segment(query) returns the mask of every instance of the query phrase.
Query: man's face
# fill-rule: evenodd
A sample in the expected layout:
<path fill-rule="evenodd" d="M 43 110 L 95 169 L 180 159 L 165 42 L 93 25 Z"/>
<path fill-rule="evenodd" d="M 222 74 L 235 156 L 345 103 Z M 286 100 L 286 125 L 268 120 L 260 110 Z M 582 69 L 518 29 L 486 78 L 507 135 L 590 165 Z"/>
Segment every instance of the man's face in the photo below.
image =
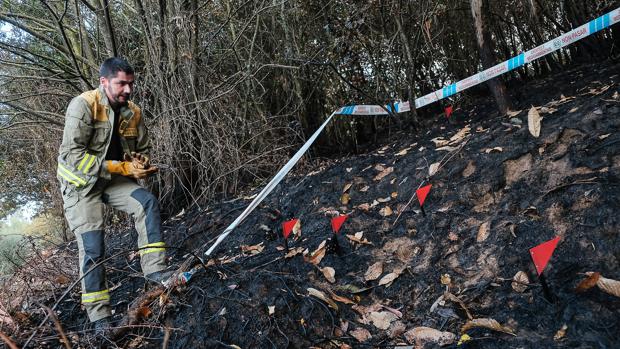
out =
<path fill-rule="evenodd" d="M 134 78 L 134 74 L 128 74 L 120 70 L 115 76 L 110 78 L 100 77 L 100 82 L 103 86 L 109 101 L 112 106 L 122 106 L 127 105 L 127 103 L 133 90 Z"/>

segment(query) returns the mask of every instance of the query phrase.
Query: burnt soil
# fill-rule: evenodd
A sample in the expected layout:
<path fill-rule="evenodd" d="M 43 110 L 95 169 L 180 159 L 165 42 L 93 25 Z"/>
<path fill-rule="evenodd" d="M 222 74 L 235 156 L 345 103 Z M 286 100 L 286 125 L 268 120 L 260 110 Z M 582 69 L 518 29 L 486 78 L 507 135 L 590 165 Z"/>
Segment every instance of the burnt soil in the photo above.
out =
<path fill-rule="evenodd" d="M 414 339 L 411 329 L 423 326 L 455 334 L 445 347 L 456 347 L 468 317 L 465 306 L 474 318 L 493 318 L 516 335 L 480 328 L 466 330 L 471 339 L 459 348 L 620 348 L 620 299 L 595 287 L 579 294 L 574 289 L 588 271 L 595 271 L 608 278 L 620 280 L 620 128 L 619 64 L 610 64 L 583 66 L 540 80 L 511 88 L 518 114 L 499 116 L 490 99 L 479 98 L 472 106 L 458 109 L 449 120 L 439 115 L 420 133 L 396 133 L 390 142 L 361 155 L 326 161 L 289 175 L 245 221 L 221 245 L 212 258 L 218 263 L 196 273 L 188 284 L 146 305 L 143 321 L 108 346 L 139 348 L 233 348 L 326 348 L 425 347 L 438 347 L 438 342 Z M 175 266 L 191 257 L 190 250 L 201 257 L 208 246 L 248 204 L 258 188 L 246 197 L 182 213 L 164 222 L 166 241 L 177 248 L 169 251 Z M 117 322 L 132 306 L 132 301 L 146 290 L 137 259 L 123 253 L 108 263 L 108 275 Z M 53 305 L 68 286 L 67 279 L 52 290 L 29 295 L 12 313 L 19 324 L 16 329 L 1 328 L 22 346 L 44 315 L 38 304 Z M 57 315 L 71 343 L 83 347 L 99 346 L 79 305 L 79 291 L 76 287 L 59 305 Z M 310 254 L 328 239 L 326 256 L 315 267 L 303 253 L 285 259 L 280 224 L 291 217 L 301 219 L 301 236 L 289 241 L 289 247 L 307 249 Z M 557 236 L 562 237 L 544 273 L 549 292 L 545 295 L 528 250 Z M 62 347 L 52 323 L 47 321 L 29 345 L 33 347 Z M 135 244 L 135 232 L 109 234 L 107 250 L 111 256 Z M 535 105 L 543 118 L 540 137 L 534 138 L 528 130 L 528 110 Z M 420 184 L 433 184 L 422 214 L 415 198 L 407 205 Z M 74 242 L 53 254 L 71 253 L 69 258 L 49 259 L 51 263 L 76 265 L 77 254 Z M 331 232 L 330 217 L 337 214 L 350 214 L 338 236 Z M 523 293 L 513 289 L 512 278 L 521 270 L 530 278 Z M 308 288 L 343 297 L 332 306 L 309 293 Z M 378 262 L 383 266 L 378 278 L 366 281 L 365 275 L 370 266 Z M 330 284 L 319 268 L 333 267 L 336 281 Z M 379 281 L 393 271 L 399 276 L 389 284 L 379 286 Z M 346 236 L 360 232 L 369 243 L 356 243 Z M 429 177 L 429 166 L 443 160 L 442 167 Z M 447 291 L 462 301 L 462 305 L 441 296 Z M 458 135 L 445 149 L 431 139 L 448 141 Z M 554 337 L 565 324 L 565 334 Z M 256 250 L 242 247 L 263 244 Z M 376 317 L 388 318 L 383 324 Z"/>

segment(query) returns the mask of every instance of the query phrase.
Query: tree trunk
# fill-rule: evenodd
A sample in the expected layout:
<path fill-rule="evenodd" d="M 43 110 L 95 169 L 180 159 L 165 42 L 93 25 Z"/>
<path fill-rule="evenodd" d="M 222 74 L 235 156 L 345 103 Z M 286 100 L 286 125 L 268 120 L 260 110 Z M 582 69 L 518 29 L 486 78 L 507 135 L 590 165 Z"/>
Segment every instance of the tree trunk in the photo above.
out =
<path fill-rule="evenodd" d="M 493 51 L 493 47 L 490 34 L 485 21 L 488 17 L 488 0 L 470 0 L 471 4 L 471 8 L 480 58 L 484 69 L 488 68 L 494 65 L 496 60 Z M 494 97 L 499 110 L 501 114 L 506 114 L 510 106 L 504 83 L 498 77 L 487 81 L 487 84 L 491 91 Z"/>

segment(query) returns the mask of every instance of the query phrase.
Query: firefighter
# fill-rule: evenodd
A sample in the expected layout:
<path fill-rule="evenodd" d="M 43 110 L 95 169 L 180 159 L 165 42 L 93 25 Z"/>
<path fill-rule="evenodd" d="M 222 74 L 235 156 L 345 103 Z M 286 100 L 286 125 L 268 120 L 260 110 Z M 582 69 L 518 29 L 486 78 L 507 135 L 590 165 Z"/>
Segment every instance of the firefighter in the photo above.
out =
<path fill-rule="evenodd" d="M 81 300 L 97 333 L 105 335 L 111 326 L 110 292 L 108 288 L 103 261 L 105 257 L 104 212 L 105 204 L 131 214 L 135 221 L 135 227 L 138 233 L 138 245 L 142 270 L 147 280 L 160 283 L 166 280 L 173 272 L 165 270 L 165 244 L 162 238 L 159 207 L 155 196 L 137 183 L 137 179 L 143 179 L 157 172 L 158 168 L 150 163 L 148 155 L 150 148 L 149 140 L 140 108 L 129 100 L 134 87 L 134 69 L 122 58 L 111 58 L 104 61 L 100 69 L 100 85 L 97 89 L 85 92 L 71 100 L 66 112 L 64 131 L 58 159 L 57 177 L 60 181 L 64 212 L 70 228 L 76 237 L 79 251 L 79 267 L 82 291 Z"/>

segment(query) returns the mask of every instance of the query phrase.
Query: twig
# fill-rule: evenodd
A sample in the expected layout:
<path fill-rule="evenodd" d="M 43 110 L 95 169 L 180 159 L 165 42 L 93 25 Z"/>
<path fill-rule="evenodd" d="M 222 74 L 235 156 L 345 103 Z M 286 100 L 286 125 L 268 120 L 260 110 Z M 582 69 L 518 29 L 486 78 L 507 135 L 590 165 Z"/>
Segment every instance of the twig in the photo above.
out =
<path fill-rule="evenodd" d="M 7 344 L 8 348 L 13 349 L 19 349 L 17 345 L 6 335 L 1 331 L 0 332 L 0 339 L 1 339 Z"/>
<path fill-rule="evenodd" d="M 42 305 L 42 308 L 46 310 L 50 318 L 51 318 L 55 325 L 57 331 L 60 338 L 60 341 L 64 344 L 65 348 L 70 349 L 72 348 L 70 342 L 66 336 L 58 319 L 53 310 L 46 306 Z"/>

